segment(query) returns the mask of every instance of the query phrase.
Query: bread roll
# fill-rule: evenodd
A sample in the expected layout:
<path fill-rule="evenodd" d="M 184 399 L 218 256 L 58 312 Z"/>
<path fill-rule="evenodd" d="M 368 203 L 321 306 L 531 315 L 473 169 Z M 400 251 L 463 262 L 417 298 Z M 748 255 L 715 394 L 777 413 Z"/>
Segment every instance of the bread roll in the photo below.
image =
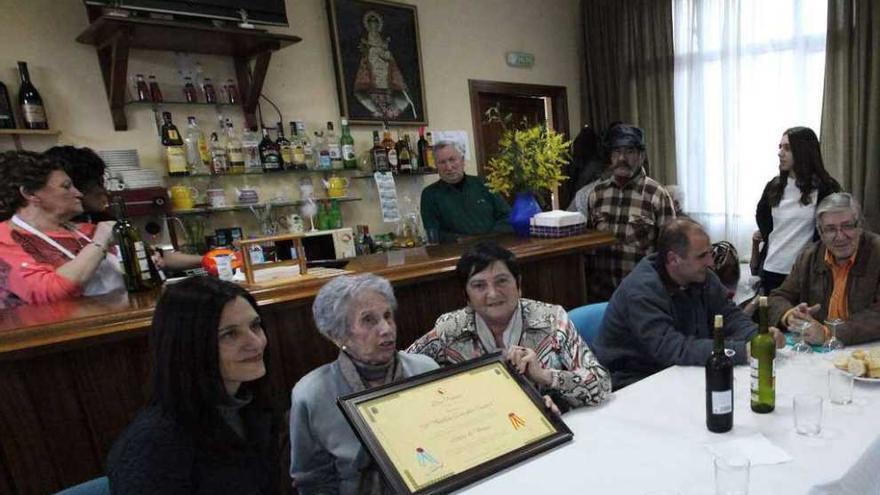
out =
<path fill-rule="evenodd" d="M 848 364 L 850 357 L 843 355 L 837 355 L 833 361 L 833 365 L 837 368 L 844 371 L 848 371 Z"/>
<path fill-rule="evenodd" d="M 850 358 L 848 362 L 848 371 L 855 376 L 860 377 L 865 376 L 867 372 L 867 366 L 863 360 L 854 358 Z"/>
<path fill-rule="evenodd" d="M 875 348 L 871 348 L 868 352 L 868 358 L 875 359 L 880 359 L 880 347 L 873 347 Z"/>
<path fill-rule="evenodd" d="M 870 355 L 866 361 L 867 372 L 867 376 L 871 378 L 880 378 L 880 358 L 874 358 Z"/>
<path fill-rule="evenodd" d="M 867 354 L 863 349 L 856 349 L 851 352 L 851 356 L 856 359 L 861 360 L 862 360 L 866 358 Z"/>

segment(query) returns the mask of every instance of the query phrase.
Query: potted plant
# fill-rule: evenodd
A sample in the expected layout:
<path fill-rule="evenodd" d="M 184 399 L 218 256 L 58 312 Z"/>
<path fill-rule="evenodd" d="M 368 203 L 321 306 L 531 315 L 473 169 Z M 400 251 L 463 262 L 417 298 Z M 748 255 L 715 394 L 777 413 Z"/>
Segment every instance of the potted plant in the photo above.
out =
<path fill-rule="evenodd" d="M 552 191 L 567 177 L 562 172 L 562 167 L 567 163 L 570 144 L 563 135 L 541 125 L 525 126 L 509 128 L 510 116 L 500 117 L 498 107 L 493 107 L 486 112 L 487 120 L 491 122 L 499 122 L 504 128 L 499 144 L 499 153 L 489 159 L 486 183 L 490 190 L 508 197 L 515 196 L 510 216 L 510 224 L 518 235 L 529 236 L 529 224 L 531 217 L 540 212 L 541 208 L 536 199 L 535 194 L 543 190 Z"/>

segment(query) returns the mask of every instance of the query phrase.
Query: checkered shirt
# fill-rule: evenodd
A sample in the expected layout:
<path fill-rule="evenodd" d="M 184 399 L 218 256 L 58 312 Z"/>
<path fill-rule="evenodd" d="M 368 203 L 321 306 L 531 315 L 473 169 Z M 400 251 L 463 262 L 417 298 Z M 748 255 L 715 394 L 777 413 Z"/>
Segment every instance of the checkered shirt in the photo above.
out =
<path fill-rule="evenodd" d="M 631 272 L 642 257 L 655 251 L 655 247 L 661 226 L 676 216 L 670 195 L 658 182 L 646 176 L 643 168 L 628 182 L 621 187 L 611 178 L 599 182 L 590 194 L 588 201 L 588 228 L 610 232 L 619 240 L 616 244 L 595 250 L 587 258 L 588 297 L 590 301 L 607 301 L 625 276 Z"/>

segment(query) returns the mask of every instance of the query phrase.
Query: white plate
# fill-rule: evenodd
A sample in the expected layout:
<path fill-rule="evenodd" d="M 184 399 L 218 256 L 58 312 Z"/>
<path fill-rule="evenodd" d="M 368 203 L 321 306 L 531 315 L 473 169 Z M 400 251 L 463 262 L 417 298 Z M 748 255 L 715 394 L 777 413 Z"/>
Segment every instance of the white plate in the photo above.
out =
<path fill-rule="evenodd" d="M 880 383 L 880 378 L 860 377 L 854 377 L 854 380 L 863 382 L 876 383 Z"/>

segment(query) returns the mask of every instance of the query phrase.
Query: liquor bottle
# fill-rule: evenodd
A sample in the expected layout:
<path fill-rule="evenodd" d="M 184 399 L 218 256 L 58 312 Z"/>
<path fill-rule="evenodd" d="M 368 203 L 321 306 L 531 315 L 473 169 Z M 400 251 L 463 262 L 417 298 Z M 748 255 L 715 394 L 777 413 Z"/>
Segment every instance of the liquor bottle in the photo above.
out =
<path fill-rule="evenodd" d="M 342 155 L 339 140 L 334 130 L 333 123 L 328 121 L 327 124 L 327 129 L 325 133 L 325 138 L 330 156 L 331 164 L 332 169 L 343 169 Z"/>
<path fill-rule="evenodd" d="M 303 121 L 295 121 L 298 136 L 303 147 L 303 151 L 305 156 L 306 168 L 309 169 L 315 169 L 317 166 L 317 159 L 314 148 L 310 139 Z"/>
<path fill-rule="evenodd" d="M 733 364 L 731 358 L 726 355 L 724 346 L 723 315 L 716 315 L 714 321 L 714 342 L 713 351 L 705 366 L 706 384 L 706 424 L 708 429 L 713 432 L 720 433 L 729 431 L 733 425 Z"/>
<path fill-rule="evenodd" d="M 256 127 L 251 127 L 242 133 L 242 151 L 244 156 L 245 170 L 248 173 L 258 173 L 263 171 L 259 148 L 261 138 Z"/>
<path fill-rule="evenodd" d="M 117 219 L 113 229 L 113 235 L 120 257 L 126 289 L 130 292 L 148 290 L 161 285 L 163 278 L 153 263 L 147 247 L 140 237 L 138 232 L 126 217 L 123 201 L 118 197 L 113 203 L 113 212 Z"/>
<path fill-rule="evenodd" d="M 136 74 L 136 83 L 137 101 L 142 102 L 147 102 L 151 101 L 151 97 L 148 85 L 142 74 Z"/>
<path fill-rule="evenodd" d="M 375 243 L 370 235 L 369 231 L 369 227 L 367 225 L 363 225 L 363 241 L 365 254 L 371 254 L 376 252 L 376 247 Z"/>
<path fill-rule="evenodd" d="M 370 152 L 374 171 L 383 172 L 389 171 L 390 169 L 388 161 L 388 156 L 386 148 L 381 144 L 378 131 L 373 131 L 373 146 Z"/>
<path fill-rule="evenodd" d="M 164 146 L 167 166 L 169 176 L 182 176 L 191 175 L 187 165 L 186 154 L 183 144 L 184 144 L 178 130 L 172 121 L 172 117 L 170 112 L 163 112 L 163 124 L 161 130 L 161 144 Z"/>
<path fill-rule="evenodd" d="M 396 144 L 396 148 L 398 157 L 398 167 L 399 173 L 411 173 L 412 169 L 411 154 L 405 140 L 401 138 L 398 132 L 398 139 Z"/>
<path fill-rule="evenodd" d="M 49 127 L 43 102 L 39 93 L 30 80 L 27 64 L 19 60 L 18 65 L 21 81 L 19 92 L 19 104 L 24 127 L 28 129 L 48 129 Z"/>
<path fill-rule="evenodd" d="M 204 134 L 198 126 L 195 116 L 189 116 L 186 135 L 184 139 L 185 152 L 187 164 L 191 172 L 198 174 L 205 174 L 207 171 L 207 165 L 210 161 L 210 157 L 206 140 Z"/>
<path fill-rule="evenodd" d="M 357 169 L 357 161 L 354 146 L 354 141 L 351 135 L 347 119 L 341 119 L 342 134 L 340 141 L 342 148 L 342 155 L 343 167 L 346 169 Z"/>
<path fill-rule="evenodd" d="M 260 155 L 264 172 L 277 172 L 283 170 L 280 152 L 276 143 L 270 138 L 269 131 L 267 128 L 263 128 L 262 131 L 263 138 L 259 146 Z"/>
<path fill-rule="evenodd" d="M 405 144 L 410 154 L 411 166 L 411 172 L 418 172 L 423 166 L 417 152 L 414 148 L 409 134 L 404 134 L 404 140 Z"/>
<path fill-rule="evenodd" d="M 210 78 L 205 78 L 203 81 L 203 91 L 205 95 L 205 101 L 212 104 L 217 102 L 216 91 L 214 86 Z"/>
<path fill-rule="evenodd" d="M 151 100 L 155 103 L 159 103 L 163 102 L 163 96 L 155 75 L 148 75 L 148 83 L 150 94 Z"/>
<path fill-rule="evenodd" d="M 322 132 L 315 131 L 315 147 L 317 150 L 317 170 L 328 170 L 332 168 L 330 153 L 328 145 Z"/>
<path fill-rule="evenodd" d="M 227 131 L 226 147 L 229 164 L 229 173 L 234 174 L 243 174 L 245 171 L 244 155 L 241 142 L 235 133 L 231 120 L 227 119 L 226 123 Z"/>
<path fill-rule="evenodd" d="M 775 367 L 776 347 L 774 337 L 769 333 L 767 296 L 760 296 L 757 310 L 759 322 L 758 331 L 750 340 L 750 353 L 749 360 L 750 368 L 751 410 L 758 413 L 769 413 L 775 409 Z"/>
<path fill-rule="evenodd" d="M 229 104 L 237 104 L 240 100 L 238 90 L 236 85 L 232 79 L 228 79 L 225 88 L 227 95 L 227 100 Z"/>
<path fill-rule="evenodd" d="M 211 136 L 210 148 L 211 156 L 211 173 L 217 175 L 225 174 L 229 172 L 229 163 L 228 156 L 225 145 L 220 140 L 217 133 L 212 133 Z"/>
<path fill-rule="evenodd" d="M 279 153 L 283 169 L 293 169 L 291 142 L 284 136 L 283 122 L 278 122 L 277 127 L 277 138 L 275 143 Z"/>
<path fill-rule="evenodd" d="M 184 98 L 187 103 L 196 103 L 198 99 L 196 89 L 192 81 L 192 77 L 186 76 L 184 79 L 184 84 L 183 88 Z"/>
<path fill-rule="evenodd" d="M 291 144 L 291 167 L 295 170 L 307 170 L 305 150 L 302 137 L 299 135 L 296 122 L 290 122 Z"/>
<path fill-rule="evenodd" d="M 436 171 L 436 164 L 434 154 L 434 149 L 432 133 L 427 131 L 426 136 L 427 147 L 426 150 L 426 158 L 429 170 Z"/>
<path fill-rule="evenodd" d="M 417 143 L 418 152 L 420 164 L 421 167 L 430 170 L 436 169 L 436 166 L 434 162 L 433 152 L 433 148 L 425 138 L 425 127 L 419 127 L 419 139 Z"/>
<path fill-rule="evenodd" d="M 16 125 L 13 108 L 10 102 L 8 90 L 5 84 L 0 81 L 0 129 L 14 129 Z"/>

